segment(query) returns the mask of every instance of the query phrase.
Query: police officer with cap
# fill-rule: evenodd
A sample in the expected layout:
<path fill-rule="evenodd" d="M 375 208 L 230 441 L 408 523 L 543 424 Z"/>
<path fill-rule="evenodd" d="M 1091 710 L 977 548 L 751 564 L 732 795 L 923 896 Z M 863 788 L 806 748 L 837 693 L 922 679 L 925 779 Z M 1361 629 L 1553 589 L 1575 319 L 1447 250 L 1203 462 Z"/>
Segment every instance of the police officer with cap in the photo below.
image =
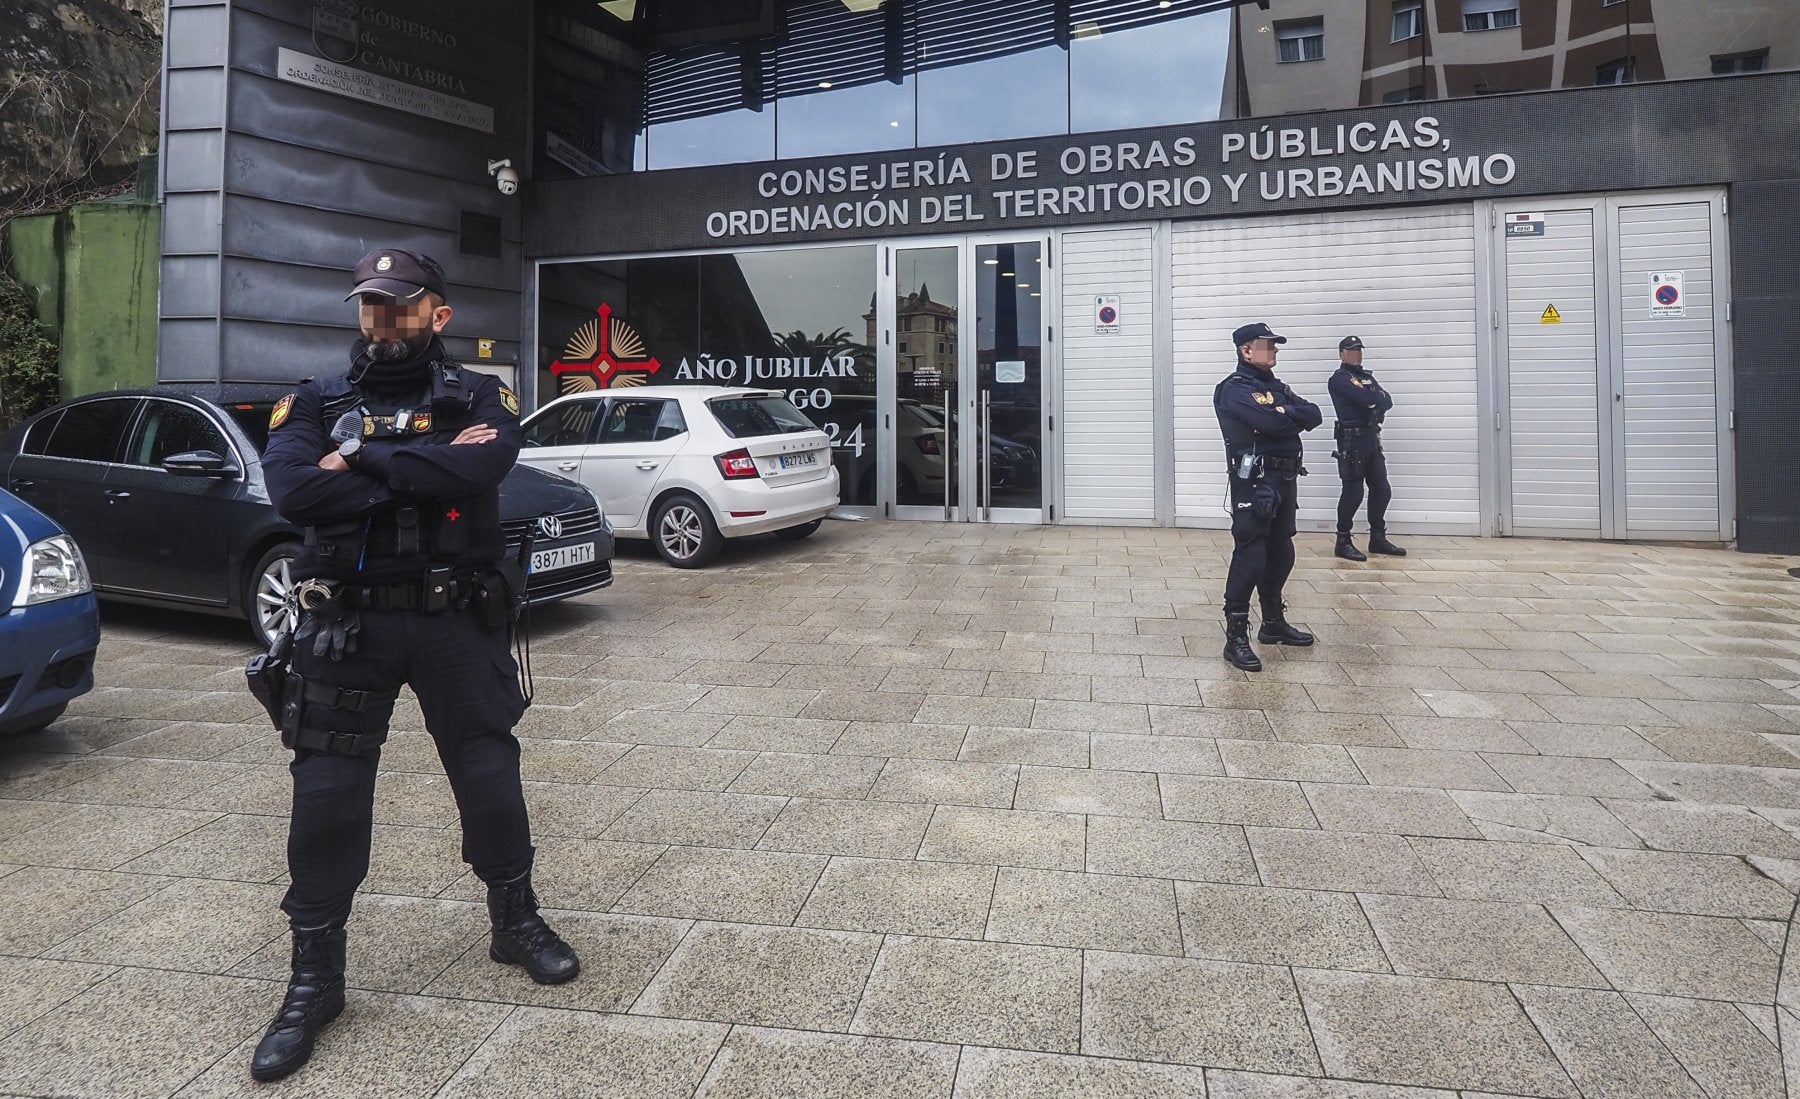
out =
<path fill-rule="evenodd" d="M 1303 473 L 1301 434 L 1321 424 L 1321 411 L 1274 376 L 1279 346 L 1287 341 L 1262 322 L 1240 327 L 1232 334 L 1237 353 L 1236 370 L 1215 387 L 1213 402 L 1226 449 L 1234 546 L 1224 592 L 1225 635 L 1224 658 L 1243 671 L 1261 671 L 1262 664 L 1248 641 L 1249 601 L 1253 590 L 1260 596 L 1262 617 L 1257 640 L 1265 644 L 1312 645 L 1314 636 L 1287 623 L 1281 591 L 1294 566 L 1298 476 Z"/>
<path fill-rule="evenodd" d="M 259 690 L 291 751 L 294 788 L 288 849 L 291 884 L 282 905 L 292 928 L 292 976 L 283 1002 L 254 1053 L 251 1074 L 260 1081 L 281 1078 L 307 1062 L 319 1032 L 344 1006 L 346 931 L 352 900 L 369 867 L 378 758 L 401 684 L 411 685 L 460 810 L 463 857 L 486 884 L 493 961 L 520 966 L 541 985 L 569 981 L 580 971 L 576 953 L 541 919 L 531 881 L 533 855 L 513 727 L 526 709 L 510 647 L 512 621 L 524 593 L 523 569 L 508 559 L 499 519 L 498 488 L 521 448 L 518 398 L 496 378 L 459 368 L 438 337 L 451 318 L 443 270 L 428 255 L 380 248 L 363 258 L 353 273 L 361 333 L 346 373 L 308 380 L 274 406 L 263 464 L 272 503 L 307 534 L 293 567 L 301 619 L 293 637 L 291 669 L 281 669 L 275 691 Z"/>
<path fill-rule="evenodd" d="M 1367 561 L 1367 557 L 1355 547 L 1352 537 L 1353 522 L 1363 499 L 1366 483 L 1368 494 L 1371 553 L 1405 557 L 1406 550 L 1386 538 L 1385 514 L 1392 495 L 1380 438 L 1384 417 L 1394 404 L 1391 396 L 1362 365 L 1364 344 L 1358 335 L 1347 336 L 1339 342 L 1340 365 L 1329 380 L 1328 389 L 1336 412 L 1336 452 L 1342 487 L 1338 506 L 1335 555 L 1348 561 Z"/>

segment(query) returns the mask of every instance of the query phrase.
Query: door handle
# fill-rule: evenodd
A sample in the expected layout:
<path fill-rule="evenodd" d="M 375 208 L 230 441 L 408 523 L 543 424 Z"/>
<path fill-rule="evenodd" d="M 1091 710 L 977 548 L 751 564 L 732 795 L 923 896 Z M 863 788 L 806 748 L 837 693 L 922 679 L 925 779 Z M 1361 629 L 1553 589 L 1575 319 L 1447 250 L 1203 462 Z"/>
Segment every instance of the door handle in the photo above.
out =
<path fill-rule="evenodd" d="M 114 501 L 128 499 L 131 497 L 131 492 L 123 490 L 105 490 L 104 495 L 110 500 Z"/>
<path fill-rule="evenodd" d="M 21 490 L 33 488 L 36 483 L 27 479 L 15 479 L 10 482 L 10 488 L 14 490 Z"/>
<path fill-rule="evenodd" d="M 564 472 L 577 470 L 579 467 L 579 463 L 575 462 L 558 463 L 557 469 Z"/>
<path fill-rule="evenodd" d="M 636 469 L 647 471 L 657 468 L 660 463 L 656 461 L 644 460 L 636 463 Z"/>

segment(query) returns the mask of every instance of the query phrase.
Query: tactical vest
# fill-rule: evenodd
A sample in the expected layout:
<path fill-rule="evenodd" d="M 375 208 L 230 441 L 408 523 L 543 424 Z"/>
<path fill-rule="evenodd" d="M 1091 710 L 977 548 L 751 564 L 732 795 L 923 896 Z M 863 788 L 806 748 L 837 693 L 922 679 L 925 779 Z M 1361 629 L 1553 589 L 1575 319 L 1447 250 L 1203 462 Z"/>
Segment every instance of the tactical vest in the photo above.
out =
<path fill-rule="evenodd" d="M 503 557 L 505 544 L 499 517 L 498 490 L 470 497 L 422 500 L 363 520 L 307 527 L 306 542 L 313 550 L 322 573 L 339 578 L 393 579 L 432 565 L 482 565 Z M 429 386 L 406 395 L 378 394 L 353 384 L 345 374 L 318 379 L 323 427 L 336 442 L 359 436 L 370 449 L 419 442 L 446 445 L 472 423 L 474 388 L 456 363 L 433 362 Z"/>

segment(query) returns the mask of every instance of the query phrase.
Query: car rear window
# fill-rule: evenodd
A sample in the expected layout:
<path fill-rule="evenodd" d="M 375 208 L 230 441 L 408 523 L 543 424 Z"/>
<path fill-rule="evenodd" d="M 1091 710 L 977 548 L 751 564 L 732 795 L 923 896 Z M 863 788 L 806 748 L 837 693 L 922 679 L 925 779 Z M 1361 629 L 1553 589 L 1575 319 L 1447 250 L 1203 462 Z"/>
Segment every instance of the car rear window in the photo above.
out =
<path fill-rule="evenodd" d="M 707 404 L 726 433 L 733 438 L 741 438 L 814 431 L 819 429 L 786 399 L 776 395 L 714 398 Z"/>
<path fill-rule="evenodd" d="M 73 405 L 66 409 L 56 427 L 50 435 L 44 450 L 45 456 L 107 462 L 116 461 L 125 424 L 138 403 L 135 397 L 101 400 Z"/>

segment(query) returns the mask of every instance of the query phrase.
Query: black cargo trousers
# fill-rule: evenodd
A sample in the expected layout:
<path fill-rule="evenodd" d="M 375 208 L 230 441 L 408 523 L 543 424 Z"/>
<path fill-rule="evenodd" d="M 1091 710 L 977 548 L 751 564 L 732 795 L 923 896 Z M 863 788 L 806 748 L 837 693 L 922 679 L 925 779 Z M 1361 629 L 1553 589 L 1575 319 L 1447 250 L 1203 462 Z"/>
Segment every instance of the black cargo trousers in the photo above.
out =
<path fill-rule="evenodd" d="M 1367 486 L 1370 535 L 1384 537 L 1386 529 L 1385 515 L 1392 498 L 1392 490 L 1378 430 L 1365 428 L 1341 438 L 1338 443 L 1338 469 L 1342 485 L 1338 503 L 1336 533 L 1341 536 L 1350 535 Z"/>
<path fill-rule="evenodd" d="M 1258 593 L 1264 613 L 1281 608 L 1283 588 L 1295 564 L 1294 538 L 1297 530 L 1297 474 L 1273 471 L 1255 480 L 1241 480 L 1228 472 L 1231 506 L 1231 530 L 1234 545 L 1224 588 L 1223 609 L 1226 615 L 1248 614 L 1252 592 Z M 1275 496 L 1270 514 L 1258 515 L 1256 495 L 1259 487 Z"/>
<path fill-rule="evenodd" d="M 530 870 L 533 853 L 520 775 L 520 745 L 512 730 L 525 708 L 507 628 L 487 629 L 475 611 L 466 606 L 432 613 L 416 610 L 362 611 L 355 651 L 336 661 L 313 654 L 311 638 L 296 643 L 292 671 L 311 681 L 352 691 L 396 692 L 403 683 L 413 689 L 460 811 L 463 859 L 485 883 L 508 881 Z M 288 851 L 291 885 L 281 906 L 294 927 L 316 927 L 345 921 L 370 864 L 378 749 L 352 753 L 296 749 L 290 768 L 294 783 Z M 333 713 L 333 727 L 384 740 L 394 705 L 390 702 L 361 711 Z"/>

